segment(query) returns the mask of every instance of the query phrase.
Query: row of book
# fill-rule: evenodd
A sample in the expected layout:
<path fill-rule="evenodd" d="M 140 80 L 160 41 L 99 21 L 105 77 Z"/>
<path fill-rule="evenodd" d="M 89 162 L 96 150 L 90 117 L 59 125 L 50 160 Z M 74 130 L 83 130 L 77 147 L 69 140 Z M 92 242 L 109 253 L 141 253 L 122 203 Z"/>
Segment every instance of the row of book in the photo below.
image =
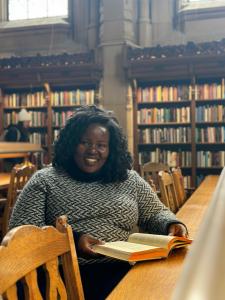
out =
<path fill-rule="evenodd" d="M 45 93 L 42 91 L 38 92 L 32 93 L 19 93 L 5 94 L 4 97 L 4 107 L 22 107 L 39 106 L 41 107 L 46 105 L 46 100 Z"/>
<path fill-rule="evenodd" d="M 153 162 L 161 162 L 170 166 L 173 167 L 179 166 L 184 167 L 191 167 L 192 163 L 191 156 L 191 152 L 189 151 L 181 151 L 181 150 L 177 152 L 167 150 L 163 150 L 159 148 L 157 148 L 153 151 L 143 151 L 139 152 L 139 164 L 141 165 L 145 163 L 150 161 Z"/>
<path fill-rule="evenodd" d="M 196 84 L 194 89 L 195 99 L 196 100 L 216 99 L 225 99 L 225 89 L 224 78 L 222 78 L 221 82 L 207 83 L 200 84 Z"/>
<path fill-rule="evenodd" d="M 225 106 L 223 105 L 216 105 L 218 106 L 212 105 L 206 105 L 204 106 L 200 106 L 196 107 L 196 115 L 195 115 L 197 123 L 198 122 L 224 122 L 225 120 Z"/>
<path fill-rule="evenodd" d="M 196 128 L 195 134 L 196 142 L 197 143 L 225 143 L 225 126 L 220 126 L 222 127 L 212 127 L 200 128 Z"/>
<path fill-rule="evenodd" d="M 189 85 L 178 85 L 176 86 L 172 85 L 164 86 L 158 85 L 156 86 L 152 86 L 144 88 L 138 88 L 136 98 L 137 96 L 137 102 L 139 103 L 154 102 L 165 102 L 172 101 L 170 102 L 186 100 L 191 100 L 191 86 Z"/>
<path fill-rule="evenodd" d="M 189 84 L 167 85 L 157 85 L 141 88 L 140 86 L 137 90 L 136 98 L 138 103 L 156 102 L 181 101 L 185 101 L 193 99 L 198 100 L 221 99 L 225 99 L 225 90 L 224 77 L 221 82 L 201 83 L 197 84 L 193 86 Z"/>
<path fill-rule="evenodd" d="M 225 151 L 197 151 L 197 166 L 200 167 L 224 167 L 225 163 Z"/>
<path fill-rule="evenodd" d="M 45 127 L 47 124 L 47 116 L 45 112 L 35 111 L 30 111 L 31 119 L 30 126 L 33 127 Z M 13 111 L 13 112 L 4 114 L 4 127 L 6 127 L 11 124 L 17 124 L 19 120 L 19 114 L 17 111 Z"/>
<path fill-rule="evenodd" d="M 145 151 L 139 152 L 139 164 L 141 165 L 145 163 L 150 161 L 153 162 L 161 162 L 170 166 L 191 167 L 192 163 L 191 158 L 191 152 L 189 151 L 183 151 L 175 152 L 166 150 L 162 150 L 156 147 L 155 151 Z M 224 167 L 225 163 L 225 151 L 197 151 L 197 167 Z M 175 161 L 174 157 L 176 157 Z"/>
<path fill-rule="evenodd" d="M 76 105 L 90 105 L 94 104 L 95 100 L 95 92 L 93 89 L 89 90 L 84 90 L 77 89 L 77 90 L 70 91 L 66 91 L 52 92 L 50 95 L 51 103 L 53 106 L 57 106 Z"/>
<path fill-rule="evenodd" d="M 66 121 L 72 116 L 74 112 L 72 111 L 74 110 L 68 110 L 70 111 L 55 112 L 53 113 L 52 118 L 52 122 L 53 126 L 57 126 L 60 127 L 65 126 Z"/>
<path fill-rule="evenodd" d="M 191 176 L 184 175 L 183 178 L 184 184 L 184 188 L 187 189 L 191 187 Z"/>
<path fill-rule="evenodd" d="M 78 90 L 66 91 L 55 91 L 50 93 L 51 106 L 82 105 L 90 105 L 94 104 L 95 100 L 95 91 L 92 89 L 88 90 L 84 90 L 76 89 Z M 4 107 L 8 108 L 19 107 L 42 107 L 46 105 L 46 99 L 48 99 L 48 95 L 42 91 L 31 93 L 20 93 L 4 94 Z"/>
<path fill-rule="evenodd" d="M 170 122 L 185 123 L 190 122 L 190 107 L 183 107 L 181 108 L 151 108 L 153 109 L 144 108 L 138 111 L 137 114 L 137 120 L 138 124 L 162 123 Z"/>
<path fill-rule="evenodd" d="M 29 135 L 29 139 L 30 143 L 40 144 L 43 145 L 47 145 L 47 135 L 44 133 L 34 132 Z"/>
<path fill-rule="evenodd" d="M 152 128 L 140 129 L 138 130 L 139 142 L 140 144 L 159 143 L 190 143 L 191 141 L 191 128 L 187 127 L 179 127 L 177 128 Z"/>

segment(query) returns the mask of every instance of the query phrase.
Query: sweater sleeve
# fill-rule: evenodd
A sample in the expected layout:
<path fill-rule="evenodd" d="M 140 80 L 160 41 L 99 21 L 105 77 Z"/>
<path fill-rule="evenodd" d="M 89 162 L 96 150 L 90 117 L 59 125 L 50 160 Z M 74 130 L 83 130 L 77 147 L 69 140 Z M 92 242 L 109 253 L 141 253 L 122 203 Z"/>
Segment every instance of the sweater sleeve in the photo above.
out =
<path fill-rule="evenodd" d="M 169 225 L 176 223 L 184 224 L 176 218 L 175 214 L 170 211 L 159 199 L 156 193 L 152 189 L 148 183 L 136 173 L 137 179 L 137 196 L 139 212 L 139 226 L 144 230 L 150 233 L 157 234 L 168 234 L 168 229 Z"/>
<path fill-rule="evenodd" d="M 32 224 L 38 226 L 43 226 L 47 225 L 45 219 L 45 210 L 46 200 L 47 188 L 44 180 L 40 173 L 36 172 L 31 178 L 25 186 L 19 196 L 17 200 L 13 209 L 9 224 L 10 229 L 17 226 L 28 224 Z"/>

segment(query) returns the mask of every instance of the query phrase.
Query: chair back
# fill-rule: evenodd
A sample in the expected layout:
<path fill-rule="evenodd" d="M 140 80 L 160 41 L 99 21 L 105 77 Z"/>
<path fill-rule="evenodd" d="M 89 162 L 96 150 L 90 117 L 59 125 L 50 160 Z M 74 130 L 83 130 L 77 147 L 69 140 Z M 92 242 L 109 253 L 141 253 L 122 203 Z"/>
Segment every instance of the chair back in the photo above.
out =
<path fill-rule="evenodd" d="M 65 216 L 61 216 L 57 222 L 57 229 L 52 226 L 46 226 L 41 228 L 33 225 L 25 225 L 17 227 L 8 232 L 1 243 L 0 250 L 0 295 L 5 299 L 17 299 L 17 289 L 18 285 L 16 283 L 20 282 L 24 295 L 25 300 L 31 299 L 40 300 L 45 299 L 56 300 L 60 299 L 77 300 L 84 300 L 84 296 L 83 291 L 80 274 L 71 226 L 67 225 L 67 220 Z M 37 275 L 37 268 L 44 268 L 46 288 L 45 295 L 41 291 L 38 284 Z M 62 276 L 59 269 L 59 262 L 62 262 L 62 271 Z"/>
<path fill-rule="evenodd" d="M 183 204 L 186 200 L 186 193 L 184 185 L 184 179 L 180 168 L 178 167 L 176 168 L 172 168 L 172 174 L 175 187 L 178 201 L 179 205 L 179 207 L 183 205 Z"/>
<path fill-rule="evenodd" d="M 178 210 L 179 206 L 176 192 L 175 187 L 171 173 L 164 171 L 160 171 L 159 174 L 159 181 L 161 196 L 161 200 L 169 209 L 175 213 Z"/>
<path fill-rule="evenodd" d="M 5 235 L 8 229 L 8 224 L 11 213 L 12 210 L 18 196 L 21 191 L 27 182 L 36 170 L 36 166 L 34 165 L 30 162 L 28 161 L 23 162 L 25 163 L 18 164 L 14 166 L 11 172 L 10 179 L 10 181 L 7 194 L 7 198 L 4 206 L 2 215 L 0 218 L 0 228 L 3 236 Z"/>
<path fill-rule="evenodd" d="M 168 165 L 161 163 L 152 162 L 148 162 L 143 165 L 140 166 L 140 171 L 142 179 L 143 177 L 152 187 L 152 182 L 151 182 L 152 180 L 155 186 L 155 190 L 158 191 L 160 190 L 159 186 L 159 182 L 158 175 L 159 171 L 169 171 L 170 170 Z"/>

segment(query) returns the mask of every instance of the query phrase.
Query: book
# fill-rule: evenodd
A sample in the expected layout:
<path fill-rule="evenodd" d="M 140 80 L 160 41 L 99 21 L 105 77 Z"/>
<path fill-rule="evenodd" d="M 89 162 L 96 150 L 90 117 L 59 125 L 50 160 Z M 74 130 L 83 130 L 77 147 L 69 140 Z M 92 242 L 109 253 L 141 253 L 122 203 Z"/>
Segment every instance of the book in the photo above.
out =
<path fill-rule="evenodd" d="M 100 254 L 114 258 L 131 262 L 136 262 L 138 261 L 149 260 L 167 258 L 171 250 L 182 247 L 186 246 L 192 242 L 190 238 L 174 236 L 160 235 L 141 233 L 134 233 L 129 236 L 128 241 L 123 241 L 107 242 L 104 244 L 98 245 L 94 245 L 93 248 L 94 251 Z"/>

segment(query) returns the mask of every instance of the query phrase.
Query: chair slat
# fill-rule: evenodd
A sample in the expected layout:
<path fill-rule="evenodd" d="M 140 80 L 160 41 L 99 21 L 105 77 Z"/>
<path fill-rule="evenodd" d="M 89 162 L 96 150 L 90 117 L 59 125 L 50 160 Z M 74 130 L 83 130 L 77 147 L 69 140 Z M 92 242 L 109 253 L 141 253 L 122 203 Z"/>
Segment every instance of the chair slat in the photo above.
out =
<path fill-rule="evenodd" d="M 179 205 L 180 208 L 186 200 L 186 193 L 184 185 L 184 179 L 180 168 L 173 168 L 172 170 L 172 174 L 176 191 Z"/>
<path fill-rule="evenodd" d="M 64 283 L 63 282 L 61 276 L 59 272 L 58 265 L 58 259 L 54 259 L 54 260 L 49 261 L 45 264 L 45 268 L 47 272 L 47 292 L 46 290 L 47 299 L 52 300 L 57 300 L 59 294 L 61 300 L 65 300 L 67 299 L 67 295 Z"/>
<path fill-rule="evenodd" d="M 13 285 L 9 287 L 3 295 L 3 300 L 18 300 L 17 291 L 17 289 L 16 284 L 13 284 Z"/>
<path fill-rule="evenodd" d="M 27 274 L 24 278 L 23 283 L 25 296 L 25 300 L 43 300 L 43 298 L 40 292 L 37 279 L 37 273 L 36 269 Z"/>
<path fill-rule="evenodd" d="M 178 212 L 177 211 L 179 208 L 178 199 L 177 201 L 177 196 L 174 184 L 172 175 L 169 172 L 161 171 L 159 173 L 159 181 L 161 196 L 161 201 L 174 212 Z"/>

